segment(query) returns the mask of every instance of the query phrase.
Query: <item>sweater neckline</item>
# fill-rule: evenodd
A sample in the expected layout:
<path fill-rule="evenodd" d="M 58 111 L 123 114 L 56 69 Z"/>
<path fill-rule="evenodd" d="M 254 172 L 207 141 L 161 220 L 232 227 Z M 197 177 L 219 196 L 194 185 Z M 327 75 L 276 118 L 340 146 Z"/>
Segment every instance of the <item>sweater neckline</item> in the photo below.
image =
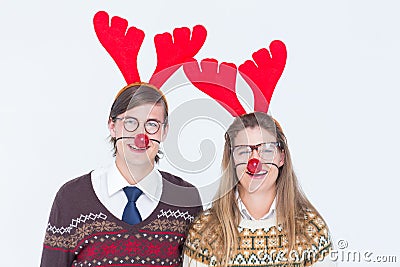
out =
<path fill-rule="evenodd" d="M 275 215 L 271 217 L 266 219 L 260 220 L 254 220 L 243 218 L 241 220 L 239 224 L 239 227 L 252 230 L 267 228 L 269 228 L 273 226 L 276 226 L 277 223 L 276 219 L 276 215 L 274 214 Z"/>
<path fill-rule="evenodd" d="M 152 213 L 145 219 L 141 222 L 133 225 L 127 223 L 117 217 L 107 209 L 104 204 L 100 201 L 96 194 L 92 183 L 91 176 L 92 170 L 88 175 L 89 181 L 88 181 L 90 189 L 90 193 L 95 201 L 97 206 L 104 210 L 107 214 L 107 218 L 110 218 L 109 217 L 114 221 L 123 226 L 124 229 L 129 229 L 129 230 L 133 229 L 142 228 L 142 226 L 147 225 L 149 221 L 152 221 L 155 214 L 161 210 L 162 203 L 162 199 L 164 199 L 165 195 L 165 190 L 162 190 L 161 197 Z M 164 189 L 165 183 L 165 178 L 164 176 L 162 180 L 163 187 Z"/>

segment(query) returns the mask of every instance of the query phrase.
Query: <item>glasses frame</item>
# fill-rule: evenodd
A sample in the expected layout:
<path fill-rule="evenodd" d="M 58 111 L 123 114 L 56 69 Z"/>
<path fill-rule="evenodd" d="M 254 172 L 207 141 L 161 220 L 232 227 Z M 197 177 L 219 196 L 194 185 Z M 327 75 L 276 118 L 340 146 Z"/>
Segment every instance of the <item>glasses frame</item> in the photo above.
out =
<path fill-rule="evenodd" d="M 254 150 L 257 150 L 257 152 L 260 157 L 260 158 L 265 159 L 263 158 L 262 158 L 259 151 L 259 147 L 266 144 L 271 144 L 276 146 L 276 148 L 282 149 L 281 146 L 280 142 L 265 142 L 254 145 L 237 145 L 232 147 L 231 150 L 232 159 L 237 160 L 234 155 L 235 148 L 236 149 L 240 147 L 249 147 L 251 150 L 250 155 L 253 153 Z M 249 157 L 247 160 L 250 159 L 250 156 Z"/>
<path fill-rule="evenodd" d="M 142 124 L 143 122 L 144 129 L 147 134 L 152 135 L 156 134 L 159 130 L 160 130 L 161 126 L 167 124 L 155 119 L 149 119 L 145 121 L 139 121 L 137 118 L 133 117 L 125 117 L 119 118 L 121 117 L 117 117 L 115 119 L 114 117 L 114 122 L 117 120 L 119 120 L 123 121 L 124 129 L 129 132 L 133 132 L 137 130 L 139 127 L 141 122 Z M 128 119 L 132 119 L 136 121 L 137 123 L 137 127 L 133 130 L 128 130 L 126 126 L 126 120 Z M 156 131 L 155 132 L 151 132 L 146 128 L 146 124 L 149 122 L 156 122 L 158 125 L 158 127 Z"/>

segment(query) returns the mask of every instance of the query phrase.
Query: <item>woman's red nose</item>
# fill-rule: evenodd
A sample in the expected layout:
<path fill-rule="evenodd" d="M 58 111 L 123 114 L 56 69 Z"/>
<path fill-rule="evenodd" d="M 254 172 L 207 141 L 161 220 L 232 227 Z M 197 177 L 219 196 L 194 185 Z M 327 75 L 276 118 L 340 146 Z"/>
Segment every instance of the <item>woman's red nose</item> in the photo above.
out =
<path fill-rule="evenodd" d="M 258 160 L 259 159 L 253 158 L 249 160 L 247 165 L 247 169 L 250 173 L 254 174 L 260 172 L 262 169 L 262 163 Z"/>

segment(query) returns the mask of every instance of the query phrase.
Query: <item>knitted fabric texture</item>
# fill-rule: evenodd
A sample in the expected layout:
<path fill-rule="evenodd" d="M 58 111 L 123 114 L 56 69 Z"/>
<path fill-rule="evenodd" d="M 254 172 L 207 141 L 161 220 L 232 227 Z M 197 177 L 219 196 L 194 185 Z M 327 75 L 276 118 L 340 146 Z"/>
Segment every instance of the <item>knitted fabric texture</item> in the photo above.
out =
<path fill-rule="evenodd" d="M 45 267 L 98 266 L 179 266 L 181 262 L 181 254 L 189 224 L 201 210 L 201 201 L 197 189 L 181 179 L 165 172 L 161 172 L 163 179 L 163 192 L 160 201 L 152 214 L 143 221 L 135 225 L 130 225 L 117 218 L 106 209 L 99 201 L 92 187 L 90 174 L 77 178 L 67 183 L 59 190 L 53 204 L 45 237 L 41 266 Z"/>
<path fill-rule="evenodd" d="M 304 218 L 298 221 L 298 225 L 302 231 L 296 237 L 295 249 L 289 252 L 287 238 L 284 230 L 280 225 L 276 225 L 275 218 L 267 220 L 253 221 L 243 219 L 238 228 L 239 234 L 239 242 L 238 247 L 229 261 L 228 266 L 287 266 L 288 259 L 292 259 L 293 267 L 309 266 L 316 262 L 324 259 L 328 254 L 331 248 L 331 242 L 326 224 L 320 217 L 316 216 L 313 212 L 309 211 Z M 218 234 L 214 227 L 212 230 L 207 224 L 211 215 L 206 212 L 199 217 L 193 224 L 189 232 L 184 249 L 184 254 L 188 257 L 190 261 L 196 261 L 199 266 L 217 266 L 222 255 L 217 254 L 221 251 L 222 244 L 217 241 Z"/>

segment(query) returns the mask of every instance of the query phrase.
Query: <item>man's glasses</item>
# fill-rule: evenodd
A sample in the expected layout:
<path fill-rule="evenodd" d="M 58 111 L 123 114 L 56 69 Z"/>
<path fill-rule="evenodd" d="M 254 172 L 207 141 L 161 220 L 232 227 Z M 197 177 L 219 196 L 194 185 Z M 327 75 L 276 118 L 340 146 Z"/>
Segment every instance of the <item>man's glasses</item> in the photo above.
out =
<path fill-rule="evenodd" d="M 132 117 L 128 117 L 118 118 L 118 117 L 113 120 L 119 120 L 123 121 L 125 130 L 129 132 L 133 132 L 139 127 L 140 123 L 140 121 L 136 118 Z M 149 134 L 154 134 L 158 132 L 161 126 L 165 124 L 166 123 L 162 123 L 159 121 L 154 119 L 150 119 L 144 122 L 144 127 L 145 131 Z"/>
<path fill-rule="evenodd" d="M 243 163 L 247 162 L 250 158 L 252 154 L 253 150 L 257 150 L 259 157 L 265 161 L 266 162 L 272 162 L 277 153 L 279 146 L 280 148 L 280 143 L 278 142 L 269 142 L 265 143 L 261 143 L 256 145 L 238 145 L 233 147 L 232 149 L 232 153 L 234 160 L 238 163 Z"/>

